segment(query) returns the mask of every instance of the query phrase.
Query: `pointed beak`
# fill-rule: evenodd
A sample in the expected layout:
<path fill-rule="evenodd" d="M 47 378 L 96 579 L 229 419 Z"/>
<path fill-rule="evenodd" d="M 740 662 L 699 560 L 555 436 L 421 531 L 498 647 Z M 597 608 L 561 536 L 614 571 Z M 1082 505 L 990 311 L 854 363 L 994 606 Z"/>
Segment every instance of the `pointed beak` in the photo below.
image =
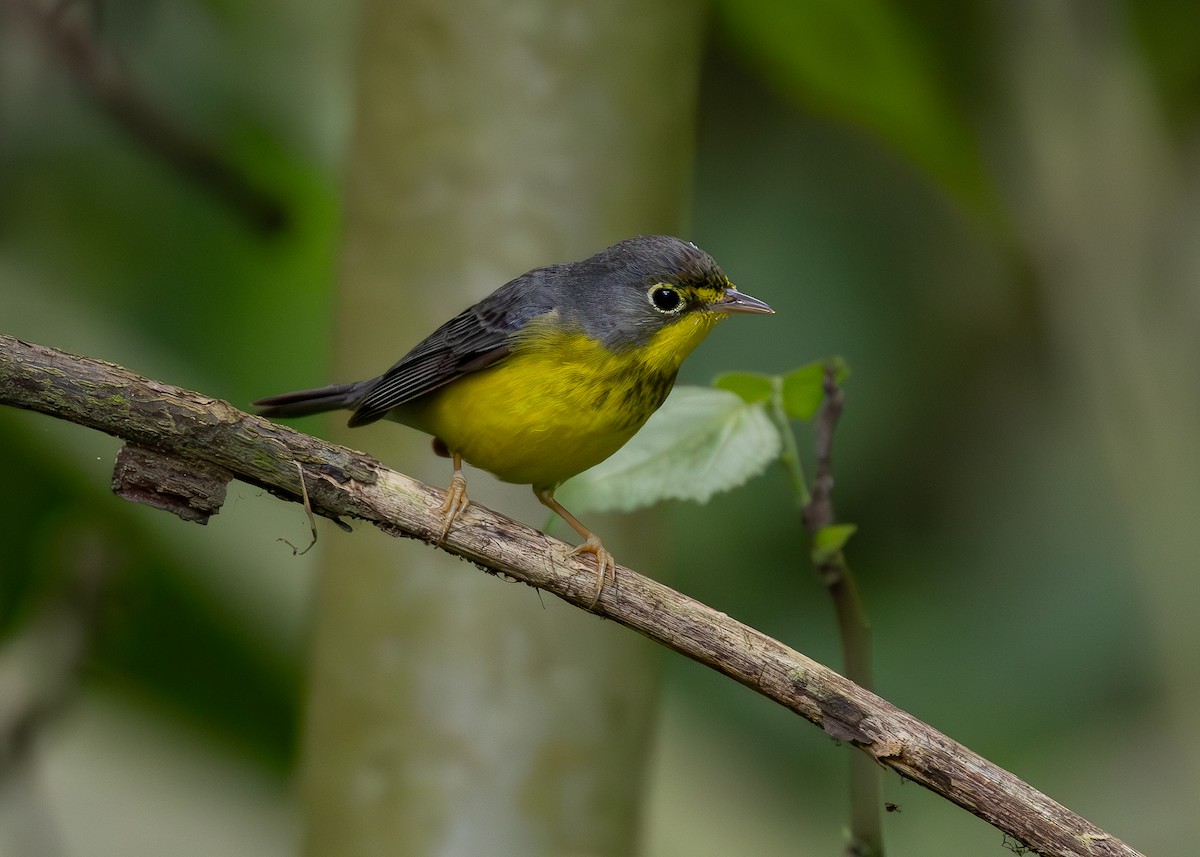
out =
<path fill-rule="evenodd" d="M 711 311 L 723 313 L 740 313 L 773 314 L 774 310 L 765 302 L 749 295 L 743 294 L 733 287 L 728 287 L 725 292 L 724 297 L 710 306 Z"/>

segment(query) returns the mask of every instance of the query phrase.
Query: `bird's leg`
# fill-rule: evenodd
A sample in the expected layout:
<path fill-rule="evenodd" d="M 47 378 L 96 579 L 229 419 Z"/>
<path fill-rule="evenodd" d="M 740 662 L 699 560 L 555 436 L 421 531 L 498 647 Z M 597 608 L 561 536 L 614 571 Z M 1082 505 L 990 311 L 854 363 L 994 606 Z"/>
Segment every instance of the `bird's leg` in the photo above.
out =
<path fill-rule="evenodd" d="M 453 523 L 469 505 L 466 477 L 462 469 L 462 456 L 453 452 L 453 475 L 442 506 L 443 520 L 442 529 L 438 539 L 438 544 L 444 541 Z"/>
<path fill-rule="evenodd" d="M 596 556 L 598 568 L 595 589 L 589 607 L 594 607 L 598 601 L 605 583 L 609 580 L 615 585 L 616 581 L 616 565 L 612 554 L 604 548 L 599 538 L 553 497 L 553 488 L 541 489 L 534 487 L 534 492 L 539 501 L 558 515 L 574 530 L 585 539 L 584 543 L 578 546 L 572 551 L 572 555 L 589 552 Z"/>

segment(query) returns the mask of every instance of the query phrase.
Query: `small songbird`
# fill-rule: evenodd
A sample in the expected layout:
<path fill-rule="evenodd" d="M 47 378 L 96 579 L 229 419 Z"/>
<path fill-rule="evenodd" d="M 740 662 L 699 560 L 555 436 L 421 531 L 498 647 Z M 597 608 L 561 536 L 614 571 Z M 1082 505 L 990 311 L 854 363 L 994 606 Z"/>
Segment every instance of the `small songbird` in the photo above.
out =
<path fill-rule="evenodd" d="M 622 241 L 582 261 L 537 268 L 511 281 L 442 325 L 383 374 L 367 380 L 283 394 L 256 401 L 260 414 L 269 417 L 294 417 L 338 409 L 352 409 L 351 428 L 388 418 L 433 435 L 435 452 L 453 459 L 453 475 L 443 508 L 442 539 L 468 504 L 463 461 L 490 472 L 503 481 L 531 485 L 537 499 L 564 519 L 585 540 L 573 553 L 592 552 L 599 563 L 594 605 L 607 579 L 615 573 L 615 562 L 598 537 L 553 498 L 555 489 L 567 479 L 603 461 L 626 443 L 666 399 L 682 362 L 719 321 L 731 313 L 773 313 L 767 303 L 739 292 L 711 257 L 691 243 L 669 236 L 643 236 Z"/>

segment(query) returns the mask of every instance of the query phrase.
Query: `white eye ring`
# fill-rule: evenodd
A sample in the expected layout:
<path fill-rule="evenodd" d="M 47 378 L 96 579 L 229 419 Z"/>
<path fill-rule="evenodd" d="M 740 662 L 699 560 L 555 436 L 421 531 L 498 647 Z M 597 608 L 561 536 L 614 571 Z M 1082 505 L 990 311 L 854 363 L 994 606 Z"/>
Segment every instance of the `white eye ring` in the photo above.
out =
<path fill-rule="evenodd" d="M 652 286 L 647 293 L 647 297 L 652 307 L 661 314 L 672 315 L 679 313 L 684 307 L 686 303 L 683 297 L 677 289 L 665 284 L 659 283 Z"/>

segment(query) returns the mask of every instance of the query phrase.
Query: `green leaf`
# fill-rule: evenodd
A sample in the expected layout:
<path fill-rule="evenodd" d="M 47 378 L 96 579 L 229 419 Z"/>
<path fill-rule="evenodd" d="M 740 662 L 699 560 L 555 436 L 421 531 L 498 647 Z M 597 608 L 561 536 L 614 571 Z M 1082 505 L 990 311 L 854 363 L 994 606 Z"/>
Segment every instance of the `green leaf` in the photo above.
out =
<path fill-rule="evenodd" d="M 824 390 L 825 364 L 823 360 L 797 368 L 784 376 L 782 386 L 784 410 L 790 418 L 802 421 L 809 421 L 818 410 L 824 398 Z"/>
<path fill-rule="evenodd" d="M 849 367 L 841 357 L 836 356 L 799 367 L 783 377 L 782 384 L 783 406 L 789 418 L 804 421 L 811 420 L 823 402 L 824 395 L 824 381 L 827 370 L 832 366 L 835 374 L 835 381 L 840 385 L 849 374 Z"/>
<path fill-rule="evenodd" d="M 773 380 L 772 376 L 748 372 L 729 372 L 717 376 L 713 382 L 713 386 L 722 389 L 729 390 L 737 394 L 745 401 L 749 403 L 767 401 L 771 398 L 773 390 Z"/>
<path fill-rule="evenodd" d="M 732 489 L 761 473 L 778 457 L 782 446 L 779 434 L 762 402 L 749 403 L 733 392 L 710 388 L 677 386 L 664 404 L 630 442 L 607 460 L 561 485 L 555 497 L 573 511 L 631 511 L 669 498 L 705 502 L 716 493 Z"/>
<path fill-rule="evenodd" d="M 843 550 L 850 537 L 856 532 L 857 526 L 853 524 L 835 524 L 820 528 L 815 534 L 812 552 L 812 560 L 814 564 L 821 565 Z"/>

